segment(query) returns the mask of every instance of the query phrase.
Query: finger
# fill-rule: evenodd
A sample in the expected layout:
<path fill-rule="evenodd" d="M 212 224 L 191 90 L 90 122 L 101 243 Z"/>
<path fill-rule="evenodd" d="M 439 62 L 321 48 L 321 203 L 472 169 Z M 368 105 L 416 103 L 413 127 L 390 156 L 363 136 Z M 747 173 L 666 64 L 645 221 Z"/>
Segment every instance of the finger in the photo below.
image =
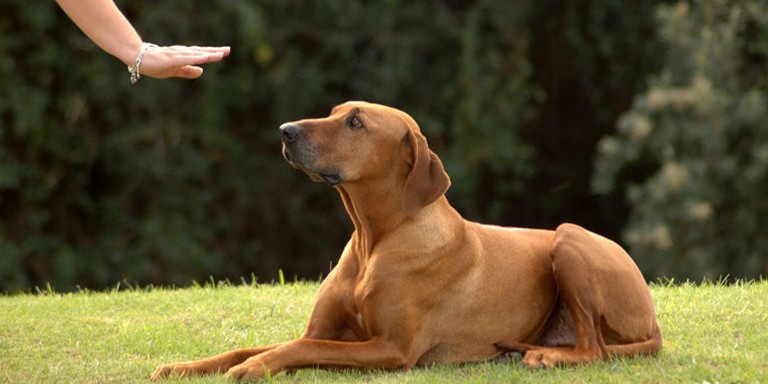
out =
<path fill-rule="evenodd" d="M 201 55 L 194 59 L 190 64 L 201 64 L 211 62 L 216 62 L 221 61 L 224 57 L 225 56 L 223 52 L 215 52 L 213 53 L 207 53 L 203 55 Z"/>
<path fill-rule="evenodd" d="M 184 53 L 223 53 L 226 57 L 231 51 L 231 47 L 227 46 L 216 47 L 204 46 L 193 46 L 173 45 L 175 46 L 165 47 L 175 52 Z"/>
<path fill-rule="evenodd" d="M 157 51 L 158 54 L 163 54 L 174 60 L 180 60 L 181 58 L 185 58 L 189 60 L 203 60 L 203 62 L 214 61 L 218 61 L 230 53 L 230 51 L 227 46 L 226 49 L 209 48 L 205 47 L 199 49 L 196 47 L 176 46 L 174 47 L 165 47 L 161 50 Z"/>
<path fill-rule="evenodd" d="M 192 54 L 190 53 L 176 54 L 172 56 L 168 59 L 168 65 L 178 66 L 189 65 L 195 65 L 213 62 L 217 62 L 222 60 L 224 56 L 220 51 L 219 53 L 202 53 Z"/>
<path fill-rule="evenodd" d="M 206 52 L 207 53 L 221 53 L 225 56 L 229 55 L 230 51 L 231 53 L 231 49 L 228 45 L 224 47 L 194 47 L 196 51 Z"/>
<path fill-rule="evenodd" d="M 174 77 L 189 79 L 193 79 L 198 78 L 203 75 L 203 68 L 197 66 L 188 65 L 180 67 L 176 73 Z"/>

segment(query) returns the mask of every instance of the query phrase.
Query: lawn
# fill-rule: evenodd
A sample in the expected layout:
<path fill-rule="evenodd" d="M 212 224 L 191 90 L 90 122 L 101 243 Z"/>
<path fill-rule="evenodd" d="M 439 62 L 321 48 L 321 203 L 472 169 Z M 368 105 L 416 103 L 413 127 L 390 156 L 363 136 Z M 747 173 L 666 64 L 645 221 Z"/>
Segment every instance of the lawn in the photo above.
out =
<path fill-rule="evenodd" d="M 300 336 L 319 284 L 298 282 L 292 284 L 207 286 L 182 289 L 127 289 L 100 293 L 84 292 L 68 294 L 44 293 L 0 297 L 0 381 L 10 383 L 145 383 L 157 364 L 203 357 L 239 347 L 268 344 Z M 693 285 L 655 284 L 652 291 L 665 340 L 663 352 L 658 357 L 614 360 L 594 365 L 530 371 L 517 361 L 420 368 L 405 372 L 330 372 L 306 369 L 294 375 L 279 375 L 270 380 L 280 383 L 336 383 L 345 382 L 388 383 L 496 383 L 500 382 L 561 383 L 697 383 L 768 382 L 768 281 L 730 285 L 711 284 Z M 165 383 L 225 383 L 221 376 L 203 378 L 166 380 Z"/>

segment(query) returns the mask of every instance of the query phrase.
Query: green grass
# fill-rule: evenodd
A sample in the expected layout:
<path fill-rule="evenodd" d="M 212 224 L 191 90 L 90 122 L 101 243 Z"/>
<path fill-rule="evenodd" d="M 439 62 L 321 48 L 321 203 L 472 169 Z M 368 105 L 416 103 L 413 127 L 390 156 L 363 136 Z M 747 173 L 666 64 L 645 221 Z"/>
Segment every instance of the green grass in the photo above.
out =
<path fill-rule="evenodd" d="M 201 287 L 176 290 L 153 289 L 89 293 L 0 296 L 0 383 L 145 383 L 157 364 L 203 357 L 239 347 L 268 344 L 297 337 L 302 333 L 318 286 L 315 282 L 281 285 Z M 523 368 L 518 361 L 420 368 L 405 372 L 331 372 L 304 369 L 295 375 L 279 375 L 271 380 L 280 383 L 326 383 L 355 382 L 378 383 L 487 383 L 510 382 L 615 383 L 619 382 L 664 383 L 768 382 L 768 281 L 725 286 L 718 284 L 688 285 L 653 285 L 652 290 L 665 340 L 665 348 L 657 358 L 618 359 L 593 365 L 532 371 Z M 221 376 L 204 378 L 167 380 L 166 383 L 225 383 Z"/>

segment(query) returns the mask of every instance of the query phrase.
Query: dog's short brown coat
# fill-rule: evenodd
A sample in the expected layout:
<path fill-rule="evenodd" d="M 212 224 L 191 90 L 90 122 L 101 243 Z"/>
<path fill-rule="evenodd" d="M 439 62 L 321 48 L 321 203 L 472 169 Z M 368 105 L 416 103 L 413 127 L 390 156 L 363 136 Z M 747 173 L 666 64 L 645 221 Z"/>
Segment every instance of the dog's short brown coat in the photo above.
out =
<path fill-rule="evenodd" d="M 662 340 L 649 289 L 631 257 L 616 243 L 573 224 L 563 224 L 554 231 L 499 227 L 465 221 L 443 196 L 450 183 L 439 158 L 430 149 L 416 122 L 407 114 L 394 108 L 362 102 L 350 102 L 337 106 L 327 118 L 301 120 L 281 126 L 284 156 L 291 164 L 307 173 L 314 181 L 323 181 L 337 188 L 355 229 L 335 268 L 323 282 L 304 335 L 298 339 L 266 347 L 236 350 L 202 360 L 160 366 L 151 377 L 157 379 L 174 373 L 184 375 L 224 372 L 231 378 L 256 378 L 306 367 L 406 368 L 436 362 L 467 362 L 494 358 L 511 349 L 525 352 L 523 363 L 532 367 L 584 363 L 617 355 L 651 355 L 661 348 Z"/>

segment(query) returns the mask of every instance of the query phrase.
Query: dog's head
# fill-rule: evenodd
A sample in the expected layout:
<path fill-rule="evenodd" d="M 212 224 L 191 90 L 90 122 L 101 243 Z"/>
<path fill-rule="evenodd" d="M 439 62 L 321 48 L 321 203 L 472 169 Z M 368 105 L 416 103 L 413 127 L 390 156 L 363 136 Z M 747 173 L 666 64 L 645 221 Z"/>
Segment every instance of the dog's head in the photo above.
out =
<path fill-rule="evenodd" d="M 324 182 L 333 186 L 341 186 L 347 184 L 369 184 L 387 188 L 393 188 L 403 194 L 404 212 L 412 216 L 422 208 L 442 196 L 451 184 L 439 158 L 428 147 L 426 138 L 422 135 L 416 122 L 406 113 L 391 107 L 363 102 L 348 102 L 334 108 L 327 118 L 309 119 L 286 123 L 280 126 L 284 156 L 291 165 L 307 173 L 313 181 Z"/>

